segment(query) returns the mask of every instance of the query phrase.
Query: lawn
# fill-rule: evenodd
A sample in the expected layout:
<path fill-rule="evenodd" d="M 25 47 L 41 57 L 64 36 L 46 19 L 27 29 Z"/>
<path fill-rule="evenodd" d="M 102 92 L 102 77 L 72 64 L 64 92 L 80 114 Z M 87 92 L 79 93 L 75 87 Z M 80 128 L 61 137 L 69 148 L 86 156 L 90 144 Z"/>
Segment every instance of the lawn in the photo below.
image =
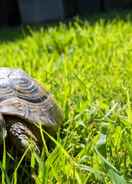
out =
<path fill-rule="evenodd" d="M 57 102 L 61 107 L 65 116 L 65 120 L 57 134 L 57 139 L 49 138 L 54 142 L 55 146 L 48 151 L 44 146 L 45 153 L 43 152 L 40 158 L 37 155 L 33 154 L 29 162 L 30 168 L 26 170 L 27 176 L 24 183 L 32 183 L 29 181 L 30 175 L 33 175 L 36 184 L 98 184 L 121 184 L 132 183 L 132 110 L 131 106 L 132 98 L 132 14 L 128 12 L 118 14 L 96 16 L 87 20 L 82 20 L 78 18 L 67 24 L 60 24 L 47 27 L 33 28 L 29 27 L 16 30 L 0 31 L 0 66 L 21 68 L 41 83 L 47 89 L 53 94 Z M 10 166 L 9 161 L 10 157 L 4 153 L 3 161 L 0 162 L 0 166 L 2 173 L 2 179 L 1 183 L 6 183 L 10 184 L 23 183 L 21 180 L 21 161 L 23 158 L 15 163 L 12 174 L 8 172 Z"/>

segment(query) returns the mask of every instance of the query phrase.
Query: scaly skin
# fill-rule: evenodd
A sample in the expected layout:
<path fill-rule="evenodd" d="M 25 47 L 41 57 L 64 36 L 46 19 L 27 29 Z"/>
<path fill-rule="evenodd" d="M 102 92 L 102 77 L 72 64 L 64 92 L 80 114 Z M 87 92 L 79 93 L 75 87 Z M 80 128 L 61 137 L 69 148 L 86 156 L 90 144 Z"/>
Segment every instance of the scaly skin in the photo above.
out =
<path fill-rule="evenodd" d="M 31 151 L 37 151 L 35 152 L 40 153 L 40 146 L 41 148 L 40 141 L 40 132 L 38 128 L 36 127 L 35 126 L 32 132 L 32 127 L 29 127 L 27 126 L 28 124 L 25 120 L 18 117 L 12 116 L 4 116 L 5 121 L 6 123 L 6 127 L 7 133 L 6 142 L 8 143 L 7 148 L 10 153 L 10 149 L 15 151 L 14 157 L 16 153 L 16 155 L 20 155 L 24 153 L 24 152 L 27 148 Z"/>
<path fill-rule="evenodd" d="M 0 144 L 4 142 L 3 141 L 6 137 L 7 136 L 6 123 L 1 113 L 0 114 Z"/>

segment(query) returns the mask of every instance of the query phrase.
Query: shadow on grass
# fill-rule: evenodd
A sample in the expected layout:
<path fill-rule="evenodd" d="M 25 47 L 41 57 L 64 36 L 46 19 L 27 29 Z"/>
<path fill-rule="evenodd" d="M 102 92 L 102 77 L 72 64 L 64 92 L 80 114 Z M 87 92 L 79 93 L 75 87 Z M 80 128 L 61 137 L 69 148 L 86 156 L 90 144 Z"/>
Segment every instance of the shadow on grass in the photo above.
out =
<path fill-rule="evenodd" d="M 131 9 L 123 9 L 125 10 L 119 9 L 118 11 L 116 10 L 105 12 L 107 11 L 101 12 L 103 13 L 93 14 L 92 16 L 89 14 L 87 14 L 85 18 L 83 17 L 80 19 L 87 21 L 91 24 L 95 24 L 101 20 L 103 20 L 108 23 L 113 21 L 116 20 L 121 20 L 126 22 L 128 21 L 132 22 L 132 13 Z"/>
<path fill-rule="evenodd" d="M 38 31 L 42 28 L 46 29 L 52 26 L 53 27 L 58 25 L 61 23 L 63 23 L 68 26 L 70 22 L 70 25 L 76 21 L 77 19 L 79 24 L 84 24 L 82 23 L 87 22 L 92 25 L 93 25 L 102 20 L 106 23 L 110 23 L 115 20 L 121 20 L 125 22 L 132 22 L 132 12 L 129 8 L 128 10 L 117 10 L 100 13 L 96 13 L 88 14 L 82 17 L 78 16 L 76 16 L 72 18 L 68 18 L 63 21 L 55 21 L 47 22 L 43 24 L 35 25 L 37 26 L 30 25 L 26 26 L 12 27 L 1 28 L 0 33 L 0 43 L 7 42 L 11 42 L 24 39 L 26 37 L 32 34 L 31 31 Z"/>
<path fill-rule="evenodd" d="M 0 42 L 10 42 L 15 41 L 21 39 L 23 39 L 25 34 L 24 31 L 24 29 L 20 28 L 11 28 L 7 27 L 9 28 L 2 28 L 0 31 Z"/>

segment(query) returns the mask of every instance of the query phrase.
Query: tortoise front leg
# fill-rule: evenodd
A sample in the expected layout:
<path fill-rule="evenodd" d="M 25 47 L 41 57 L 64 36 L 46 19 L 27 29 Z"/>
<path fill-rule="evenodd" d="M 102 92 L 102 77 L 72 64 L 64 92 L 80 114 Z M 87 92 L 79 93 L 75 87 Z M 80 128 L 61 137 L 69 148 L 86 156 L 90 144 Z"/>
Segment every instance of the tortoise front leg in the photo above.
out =
<path fill-rule="evenodd" d="M 6 124 L 2 114 L 0 112 L 0 144 L 2 144 L 7 135 Z"/>
<path fill-rule="evenodd" d="M 29 149 L 31 153 L 32 149 L 33 150 L 38 153 L 40 152 L 39 149 L 37 142 L 38 142 L 37 138 L 35 136 L 32 132 L 26 125 L 21 122 L 16 121 L 15 123 L 11 124 L 11 125 L 8 129 L 8 134 L 9 142 L 11 142 L 12 146 L 17 150 L 14 150 L 15 152 L 19 154 L 24 153 L 25 150 Z"/>

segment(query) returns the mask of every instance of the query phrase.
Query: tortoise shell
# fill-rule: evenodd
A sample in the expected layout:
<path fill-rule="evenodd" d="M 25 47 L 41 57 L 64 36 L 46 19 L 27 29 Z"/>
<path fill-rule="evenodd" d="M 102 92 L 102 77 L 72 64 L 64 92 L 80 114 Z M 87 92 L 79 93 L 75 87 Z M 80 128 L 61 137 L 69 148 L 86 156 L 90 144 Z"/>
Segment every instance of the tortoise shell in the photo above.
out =
<path fill-rule="evenodd" d="M 4 115 L 10 115 L 19 117 L 26 120 L 31 123 L 36 124 L 40 123 L 46 127 L 50 127 L 55 130 L 60 124 L 63 120 L 63 115 L 60 109 L 53 98 L 51 94 L 46 91 L 43 87 L 34 80 L 23 71 L 19 69 L 4 68 L 0 68 L 0 113 Z"/>

